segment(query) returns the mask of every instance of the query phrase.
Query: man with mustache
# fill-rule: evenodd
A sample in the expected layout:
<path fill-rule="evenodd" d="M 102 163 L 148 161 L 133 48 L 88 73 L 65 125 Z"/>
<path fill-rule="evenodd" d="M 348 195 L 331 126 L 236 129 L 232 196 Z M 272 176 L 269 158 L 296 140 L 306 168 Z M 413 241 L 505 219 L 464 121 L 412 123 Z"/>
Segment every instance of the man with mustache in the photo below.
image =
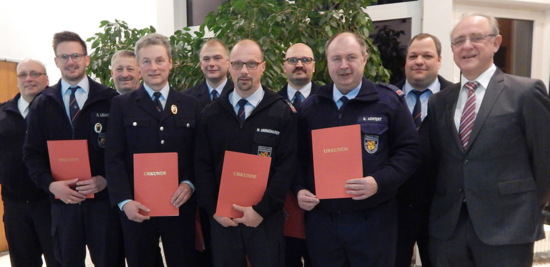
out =
<path fill-rule="evenodd" d="M 414 120 L 419 133 L 422 156 L 421 166 L 398 190 L 397 198 L 399 213 L 396 267 L 410 267 L 415 242 L 417 243 L 422 261 L 422 265 L 426 267 L 430 266 L 428 250 L 428 226 L 429 208 L 433 187 L 428 171 L 432 168 L 429 158 L 429 136 L 426 124 L 422 123 L 427 114 L 428 97 L 453 84 L 437 74 L 441 64 L 441 44 L 438 38 L 430 34 L 422 33 L 413 37 L 409 43 L 406 56 L 405 71 L 406 78 L 395 85 L 405 94 L 405 100 Z"/>
<path fill-rule="evenodd" d="M 395 251 L 397 236 L 397 210 L 395 196 L 398 188 L 415 170 L 419 162 L 418 135 L 406 105 L 394 86 L 385 84 L 376 84 L 364 78 L 364 71 L 368 56 L 366 41 L 357 33 L 343 32 L 330 37 L 325 46 L 328 70 L 333 82 L 322 87 L 318 94 L 309 97 L 302 105 L 299 115 L 299 146 L 300 174 L 293 185 L 300 207 L 307 211 L 305 220 L 306 240 L 313 266 L 323 267 L 344 266 L 373 266 L 386 267 L 395 265 Z M 350 125 L 360 124 L 363 177 L 349 177 L 344 187 L 354 198 L 330 199 L 319 200 L 315 194 L 311 139 L 311 130 Z"/>
<path fill-rule="evenodd" d="M 283 69 L 288 83 L 277 93 L 291 102 L 298 111 L 302 102 L 311 95 L 316 94 L 320 87 L 314 82 L 312 82 L 312 78 L 315 71 L 315 62 L 313 52 L 311 48 L 305 44 L 301 43 L 296 43 L 287 49 L 283 65 Z M 288 233 L 292 227 L 303 231 L 304 226 L 303 221 L 304 211 L 299 207 L 295 196 L 289 192 L 286 199 L 284 208 L 288 216 L 285 220 L 285 250 L 286 252 L 285 259 L 287 267 L 304 266 L 311 266 L 305 241 L 303 237 Z"/>
<path fill-rule="evenodd" d="M 111 59 L 111 76 L 113 80 L 116 89 L 119 94 L 126 94 L 131 92 L 139 88 L 141 76 L 135 54 L 133 51 L 125 50 L 120 50 L 113 55 Z"/>
<path fill-rule="evenodd" d="M 87 246 L 92 260 L 96 266 L 124 266 L 123 255 L 121 251 L 120 226 L 115 209 L 110 206 L 107 191 L 107 182 L 105 178 L 104 153 L 109 113 L 112 98 L 117 95 L 116 91 L 94 81 L 86 75 L 86 69 L 90 62 L 85 42 L 76 33 L 66 31 L 55 34 L 53 40 L 54 59 L 62 77 L 58 83 L 46 89 L 34 99 L 30 111 L 27 134 L 24 147 L 24 160 L 29 170 L 31 178 L 39 187 L 50 194 L 52 221 L 52 231 L 56 256 L 63 266 L 77 267 L 84 266 Z M 77 177 L 71 180 L 55 181 L 50 170 L 47 140 L 76 140 L 87 140 L 92 179 L 81 180 Z M 94 194 L 94 198 L 85 198 L 89 194 Z"/>
<path fill-rule="evenodd" d="M 205 42 L 202 46 L 199 54 L 200 60 L 200 66 L 205 78 L 205 80 L 201 83 L 184 91 L 184 92 L 198 98 L 203 108 L 212 101 L 219 97 L 224 91 L 233 88 L 233 82 L 226 77 L 229 69 L 229 51 L 223 42 L 214 38 Z"/>
<path fill-rule="evenodd" d="M 51 223 L 50 204 L 47 193 L 35 186 L 29 176 L 28 170 L 23 161 L 22 149 L 27 128 L 26 121 L 29 111 L 29 105 L 38 94 L 47 87 L 49 82 L 44 65 L 39 61 L 28 59 L 19 63 L 16 68 L 19 93 L 11 100 L 0 106 L 0 183 L 2 184 L 1 193 L 4 206 L 4 212 L 3 219 L 6 236 L 9 246 L 9 258 L 12 266 L 20 266 L 39 267 L 43 266 L 42 256 L 43 254 L 48 267 L 61 266 L 54 256 L 53 241 L 51 235 Z"/>
<path fill-rule="evenodd" d="M 230 73 L 235 86 L 233 90 L 224 91 L 222 95 L 203 110 L 198 130 L 195 163 L 197 190 L 199 204 L 210 216 L 214 266 L 245 267 L 247 257 L 253 266 L 284 267 L 283 211 L 282 207 L 291 182 L 294 178 L 296 167 L 296 114 L 286 100 L 261 85 L 261 78 L 266 66 L 261 47 L 257 42 L 247 39 L 239 42 L 232 49 L 230 55 Z M 246 206 L 232 205 L 235 209 L 243 212 L 244 216 L 240 218 L 221 217 L 215 214 L 225 150 L 271 157 L 271 164 L 267 187 L 261 200 L 254 206 Z"/>

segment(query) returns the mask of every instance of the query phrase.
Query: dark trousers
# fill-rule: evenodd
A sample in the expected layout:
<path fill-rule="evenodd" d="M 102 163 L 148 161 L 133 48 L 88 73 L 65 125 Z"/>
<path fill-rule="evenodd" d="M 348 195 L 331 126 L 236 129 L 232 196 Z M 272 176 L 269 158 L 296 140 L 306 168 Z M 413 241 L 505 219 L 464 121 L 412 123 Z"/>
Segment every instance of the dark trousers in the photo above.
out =
<path fill-rule="evenodd" d="M 311 261 L 307 249 L 306 241 L 307 240 L 293 237 L 285 236 L 285 251 L 286 251 L 285 255 L 286 267 L 311 267 Z M 302 262 L 303 259 L 303 264 Z"/>
<path fill-rule="evenodd" d="M 54 241 L 54 249 L 56 256 L 62 264 L 62 266 L 71 267 L 85 267 L 86 247 L 87 245 L 91 259 L 95 266 L 100 267 L 107 267 L 124 266 L 124 259 L 121 246 L 122 242 L 119 220 L 116 215 L 116 211 L 112 208 L 107 200 L 86 200 L 79 204 L 60 204 L 57 202 L 51 205 L 52 215 L 52 233 Z"/>
<path fill-rule="evenodd" d="M 398 237 L 397 242 L 396 267 L 410 267 L 415 244 L 415 242 L 418 246 L 423 267 L 431 267 L 429 255 L 429 248 L 428 244 L 429 238 L 428 226 L 429 216 L 429 205 L 419 206 L 414 204 L 404 203 L 403 204 L 398 202 Z"/>
<path fill-rule="evenodd" d="M 242 224 L 235 227 L 223 227 L 215 220 L 211 218 L 211 229 L 214 264 L 215 267 L 243 267 L 247 266 L 247 257 L 253 267 L 284 267 L 285 262 L 284 257 L 283 219 L 283 213 L 280 211 L 263 219 L 262 223 L 257 227 L 248 227 Z"/>
<path fill-rule="evenodd" d="M 203 267 L 209 267 L 213 266 L 212 251 L 212 247 L 210 229 L 210 217 L 207 212 L 203 209 L 199 207 L 197 211 L 198 211 L 200 226 L 202 231 L 202 235 L 204 243 L 204 250 L 197 253 L 199 258 L 198 259 L 198 266 Z"/>
<path fill-rule="evenodd" d="M 397 235 L 397 209 L 394 199 L 371 209 L 350 213 L 332 213 L 316 210 L 306 213 L 306 240 L 313 267 L 362 267 L 366 266 L 373 267 L 386 267 L 395 265 L 395 251 Z"/>
<path fill-rule="evenodd" d="M 474 230 L 469 217 L 467 210 L 464 205 L 461 211 L 460 217 L 456 227 L 455 231 L 449 239 L 445 240 L 441 240 L 433 238 L 430 239 L 430 246 L 432 265 L 440 267 L 450 267 L 454 266 L 459 267 L 493 266 L 506 267 L 531 267 L 533 263 L 533 251 L 534 243 L 521 244 L 515 245 L 487 245 L 480 240 Z"/>
<path fill-rule="evenodd" d="M 32 202 L 16 201 L 4 199 L 4 213 L 3 218 L 6 236 L 9 247 L 9 253 L 11 266 L 16 267 L 39 267 L 43 266 L 42 255 L 43 254 L 48 267 L 62 266 L 55 257 L 53 250 L 53 242 L 51 234 L 51 218 L 50 203 L 48 199 Z"/>
<path fill-rule="evenodd" d="M 162 262 L 159 262 L 159 238 L 161 239 L 167 266 L 171 267 L 175 266 L 180 267 L 196 267 L 195 252 L 195 209 L 180 207 L 180 215 L 171 217 L 153 217 L 149 220 L 139 223 L 129 220 L 123 212 L 119 212 L 123 231 L 124 241 L 124 246 L 129 267 L 136 267 L 141 266 L 145 267 L 162 266 Z"/>

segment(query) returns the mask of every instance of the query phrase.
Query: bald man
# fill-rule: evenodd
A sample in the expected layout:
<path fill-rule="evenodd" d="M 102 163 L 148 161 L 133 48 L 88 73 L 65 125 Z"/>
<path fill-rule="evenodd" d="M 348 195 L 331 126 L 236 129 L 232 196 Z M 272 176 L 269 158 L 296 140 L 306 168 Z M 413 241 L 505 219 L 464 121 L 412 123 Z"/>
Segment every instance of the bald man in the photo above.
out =
<path fill-rule="evenodd" d="M 26 123 L 29 105 L 37 94 L 47 87 L 49 82 L 45 67 L 40 61 L 28 59 L 17 64 L 17 84 L 19 92 L 15 97 L 0 107 L 0 157 L 0 182 L 2 186 L 1 192 L 4 203 L 4 222 L 7 240 L 9 244 L 9 253 L 12 266 L 21 266 L 38 267 L 43 265 L 42 256 L 43 254 L 48 266 L 61 266 L 53 254 L 53 245 L 50 231 L 51 223 L 50 206 L 48 195 L 42 190 L 35 186 L 29 176 L 28 171 L 22 160 L 22 149 L 27 128 Z"/>
<path fill-rule="evenodd" d="M 284 200 L 296 170 L 296 116 L 286 100 L 261 85 L 261 77 L 266 67 L 261 47 L 253 40 L 242 40 L 235 45 L 230 54 L 230 72 L 235 88 L 223 92 L 221 96 L 203 110 L 198 130 L 195 163 L 197 190 L 199 204 L 210 215 L 214 266 L 246 266 L 246 255 L 253 266 L 284 267 L 283 213 L 282 209 Z M 233 206 L 244 214 L 241 218 L 222 217 L 215 214 L 224 154 L 228 150 L 238 152 L 271 157 L 271 164 L 267 187 L 262 198 L 257 204 L 250 206 Z"/>

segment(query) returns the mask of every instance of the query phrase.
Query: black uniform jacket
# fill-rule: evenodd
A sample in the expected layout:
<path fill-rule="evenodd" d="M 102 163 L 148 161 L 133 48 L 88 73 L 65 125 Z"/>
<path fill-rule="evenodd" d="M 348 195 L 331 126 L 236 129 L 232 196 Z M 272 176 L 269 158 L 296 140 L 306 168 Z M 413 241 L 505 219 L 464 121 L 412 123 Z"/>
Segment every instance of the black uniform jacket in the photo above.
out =
<path fill-rule="evenodd" d="M 187 180 L 194 182 L 193 160 L 196 132 L 196 126 L 201 109 L 199 102 L 195 98 L 170 88 L 164 111 L 158 112 L 154 103 L 142 85 L 139 89 L 129 94 L 120 96 L 113 99 L 106 152 L 106 163 L 107 179 L 109 183 L 109 192 L 112 205 L 116 205 L 122 201 L 129 199 L 134 199 L 134 170 L 133 157 L 134 153 L 178 152 L 178 169 L 179 181 Z"/>
<path fill-rule="evenodd" d="M 185 91 L 182 92 L 190 95 L 193 96 L 199 100 L 201 105 L 203 108 L 211 102 L 212 102 L 206 81 L 205 79 L 203 82 L 195 86 L 185 90 Z M 229 90 L 234 87 L 234 85 L 231 79 L 228 79 L 223 89 L 222 93 Z"/>
<path fill-rule="evenodd" d="M 225 150 L 257 155 L 261 152 L 268 152 L 272 159 L 267 188 L 261 201 L 252 208 L 264 218 L 282 209 L 287 191 L 295 175 L 296 165 L 296 116 L 294 108 L 285 100 L 274 92 L 264 88 L 265 95 L 258 105 L 241 125 L 233 108 L 228 99 L 229 93 L 234 90 L 226 90 L 222 95 L 203 110 L 201 117 L 198 135 L 198 146 L 196 154 L 196 167 L 198 198 L 199 204 L 211 215 L 215 214 Z"/>
<path fill-rule="evenodd" d="M 31 180 L 28 173 L 28 170 L 23 161 L 23 145 L 26 133 L 26 123 L 18 108 L 18 101 L 21 97 L 19 93 L 16 97 L 7 102 L 0 107 L 0 182 L 2 186 L 2 197 L 4 200 L 21 201 L 33 201 L 47 199 L 47 194 L 37 187 Z"/>
<path fill-rule="evenodd" d="M 49 186 L 54 180 L 51 174 L 47 144 L 47 140 L 59 140 L 82 139 L 87 140 L 91 171 L 92 176 L 100 175 L 105 176 L 104 159 L 105 140 L 107 131 L 107 125 L 109 118 L 109 111 L 112 98 L 118 95 L 116 91 L 94 81 L 88 77 L 90 87 L 88 97 L 75 121 L 74 132 L 62 100 L 60 82 L 53 86 L 44 90 L 40 95 L 36 96 L 31 105 L 29 115 L 28 130 L 24 148 L 24 160 L 28 168 L 32 180 L 42 189 L 49 193 Z M 95 194 L 95 198 L 90 200 L 107 198 L 107 189 Z"/>

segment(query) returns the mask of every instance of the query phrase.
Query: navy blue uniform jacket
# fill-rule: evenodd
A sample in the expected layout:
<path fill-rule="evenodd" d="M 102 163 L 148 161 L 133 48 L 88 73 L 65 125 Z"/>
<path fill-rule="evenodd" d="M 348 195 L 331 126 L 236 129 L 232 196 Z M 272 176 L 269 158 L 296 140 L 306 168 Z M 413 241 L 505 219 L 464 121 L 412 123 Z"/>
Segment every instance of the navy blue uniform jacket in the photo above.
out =
<path fill-rule="evenodd" d="M 262 147 L 271 148 L 271 166 L 266 190 L 260 202 L 252 207 L 264 218 L 282 209 L 285 198 L 290 185 L 295 176 L 296 164 L 296 115 L 288 102 L 271 90 L 264 89 L 265 95 L 258 105 L 241 125 L 233 108 L 228 99 L 228 95 L 232 90 L 225 91 L 220 97 L 205 108 L 201 116 L 201 122 L 198 133 L 198 145 L 196 156 L 197 189 L 199 205 L 211 216 L 215 213 L 223 163 L 224 155 L 226 150 L 258 155 Z"/>
<path fill-rule="evenodd" d="M 24 160 L 28 168 L 32 180 L 41 188 L 49 193 L 49 184 L 55 181 L 51 174 L 47 145 L 47 140 L 87 139 L 92 177 L 99 175 L 105 176 L 104 157 L 105 140 L 111 100 L 115 96 L 119 95 L 116 91 L 94 81 L 88 77 L 90 86 L 88 97 L 75 121 L 74 133 L 62 99 L 60 82 L 53 86 L 44 90 L 40 95 L 36 96 L 31 105 L 29 116 L 28 130 L 24 148 Z M 107 189 L 95 194 L 95 198 L 86 200 L 90 201 L 107 199 Z"/>
<path fill-rule="evenodd" d="M 120 96 L 113 99 L 106 152 L 106 165 L 109 194 L 112 205 L 116 205 L 124 200 L 134 199 L 134 192 L 133 153 L 178 152 L 178 167 L 179 181 L 188 180 L 194 183 L 193 159 L 196 131 L 196 126 L 201 109 L 199 102 L 194 98 L 176 91 L 170 88 L 164 111 L 158 112 L 154 103 L 142 85 L 139 89 L 129 94 Z"/>
<path fill-rule="evenodd" d="M 17 96 L 0 107 L 0 182 L 2 185 L 2 197 L 4 200 L 21 201 L 34 201 L 47 199 L 47 194 L 33 184 L 29 176 L 27 168 L 23 161 L 23 145 L 26 133 L 26 124 L 25 120 L 20 113 L 17 103 L 21 96 L 19 93 Z"/>
<path fill-rule="evenodd" d="M 395 87 L 387 84 L 375 84 L 364 78 L 358 96 L 350 101 L 339 111 L 333 99 L 333 83 L 323 86 L 318 93 L 307 98 L 302 104 L 299 116 L 299 143 L 300 173 L 293 187 L 295 193 L 302 189 L 307 189 L 315 194 L 311 141 L 311 130 L 356 124 L 360 124 L 362 141 L 363 176 L 373 176 L 378 184 L 378 193 L 366 199 L 357 201 L 350 198 L 322 200 L 315 208 L 330 212 L 354 212 L 374 207 L 393 198 L 399 186 L 408 179 L 418 166 L 420 157 L 418 135 L 407 107 L 402 98 L 397 95 Z M 375 151 L 367 151 L 365 143 L 367 138 L 378 140 Z"/>

